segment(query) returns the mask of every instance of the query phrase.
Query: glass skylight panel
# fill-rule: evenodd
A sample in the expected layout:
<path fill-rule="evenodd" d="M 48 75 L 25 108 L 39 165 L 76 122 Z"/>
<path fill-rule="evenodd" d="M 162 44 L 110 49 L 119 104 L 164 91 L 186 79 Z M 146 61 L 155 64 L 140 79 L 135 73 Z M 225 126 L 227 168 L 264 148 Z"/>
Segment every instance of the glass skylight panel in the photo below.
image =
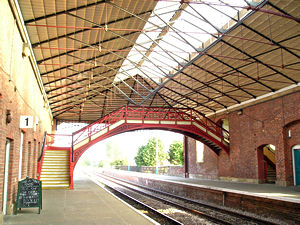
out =
<path fill-rule="evenodd" d="M 175 13 L 180 9 L 181 4 L 179 0 L 178 2 L 170 1 L 159 1 L 155 9 L 138 38 L 135 45 L 128 55 L 128 60 L 123 61 L 123 65 L 130 65 L 123 68 L 132 76 L 138 74 L 144 77 L 150 77 L 155 80 L 165 77 L 178 67 L 178 63 L 183 64 L 187 62 L 191 53 L 194 53 L 203 47 L 203 44 L 219 31 L 223 32 L 223 28 L 229 21 L 231 17 L 236 17 L 239 10 L 248 5 L 245 0 L 204 0 L 200 1 L 194 0 L 189 3 L 187 7 L 183 7 L 179 18 L 174 21 L 170 22 Z M 117 74 L 118 80 L 127 78 L 129 77 L 121 74 Z M 154 41 L 158 42 L 154 48 L 150 49 Z M 165 29 L 169 31 L 161 36 L 161 32 Z M 143 56 L 149 51 L 151 51 L 150 55 L 146 57 Z M 138 63 L 142 65 L 136 68 Z M 159 35 L 161 39 L 158 40 Z"/>

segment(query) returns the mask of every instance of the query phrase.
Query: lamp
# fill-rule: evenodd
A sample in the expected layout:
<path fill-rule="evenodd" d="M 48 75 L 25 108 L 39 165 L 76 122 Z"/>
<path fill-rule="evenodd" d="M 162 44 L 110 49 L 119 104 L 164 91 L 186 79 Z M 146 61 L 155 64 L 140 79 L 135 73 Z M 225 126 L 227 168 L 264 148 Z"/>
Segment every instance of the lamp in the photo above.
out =
<path fill-rule="evenodd" d="M 291 130 L 288 130 L 288 138 L 291 138 Z"/>
<path fill-rule="evenodd" d="M 243 114 L 243 110 L 241 109 L 240 108 L 237 112 L 238 115 L 242 115 Z"/>
<path fill-rule="evenodd" d="M 6 110 L 6 124 L 8 124 L 12 121 L 11 110 Z"/>
<path fill-rule="evenodd" d="M 23 43 L 22 56 L 24 57 L 28 57 L 30 54 L 30 49 L 28 43 L 24 42 Z"/>

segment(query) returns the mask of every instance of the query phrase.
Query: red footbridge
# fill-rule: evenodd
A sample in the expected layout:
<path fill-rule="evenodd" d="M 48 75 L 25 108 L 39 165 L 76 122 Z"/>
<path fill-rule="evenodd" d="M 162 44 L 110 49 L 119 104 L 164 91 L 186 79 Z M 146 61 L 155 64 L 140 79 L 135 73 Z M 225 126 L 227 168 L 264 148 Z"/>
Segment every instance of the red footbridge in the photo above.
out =
<path fill-rule="evenodd" d="M 94 144 L 109 137 L 122 133 L 136 130 L 147 129 L 156 129 L 172 131 L 188 136 L 200 141 L 206 145 L 217 154 L 222 150 L 229 154 L 229 132 L 213 121 L 200 113 L 192 109 L 182 108 L 166 108 L 148 107 L 124 106 L 103 117 L 70 135 L 70 144 L 66 147 L 61 147 L 55 146 L 55 140 L 59 135 L 48 135 L 48 143 L 45 144 L 44 150 L 39 160 L 38 170 L 39 178 L 45 183 L 49 182 L 55 183 L 55 177 L 58 171 L 51 177 L 49 171 L 59 170 L 59 165 L 63 165 L 66 172 L 60 176 L 69 178 L 64 180 L 65 184 L 64 186 L 73 189 L 73 172 L 77 162 L 83 153 Z M 55 164 L 54 168 L 50 166 Z"/>

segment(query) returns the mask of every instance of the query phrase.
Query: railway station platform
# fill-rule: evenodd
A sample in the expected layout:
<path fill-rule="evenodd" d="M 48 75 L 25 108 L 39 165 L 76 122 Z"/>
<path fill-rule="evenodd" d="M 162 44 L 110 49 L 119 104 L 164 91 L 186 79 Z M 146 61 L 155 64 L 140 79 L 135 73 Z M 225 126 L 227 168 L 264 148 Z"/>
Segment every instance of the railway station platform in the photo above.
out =
<path fill-rule="evenodd" d="M 115 170 L 116 173 L 122 174 L 134 177 L 140 177 L 164 181 L 168 181 L 177 183 L 188 184 L 194 186 L 200 187 L 213 190 L 225 191 L 242 194 L 250 195 L 258 197 L 267 198 L 285 201 L 295 202 L 300 204 L 300 186 L 292 186 L 286 187 L 278 186 L 274 184 L 257 184 L 237 182 L 222 181 L 218 180 L 213 180 L 197 178 L 187 178 L 175 176 L 169 176 L 135 172 Z"/>
<path fill-rule="evenodd" d="M 107 225 L 144 224 L 148 225 L 156 223 L 143 215 L 122 201 L 112 195 L 83 175 L 75 180 L 75 186 L 74 190 L 62 189 L 57 189 L 43 190 L 43 207 L 40 214 L 38 214 L 38 208 L 27 208 L 19 210 L 17 215 L 8 215 L 4 217 L 4 224 L 17 225 L 100 225 L 98 224 Z"/>
<path fill-rule="evenodd" d="M 221 207 L 219 208 L 225 207 L 233 210 L 237 210 L 261 216 L 266 218 L 290 221 L 292 221 L 291 224 L 300 224 L 300 192 L 299 187 L 281 187 L 274 184 L 256 184 L 232 182 L 225 181 L 188 178 L 150 174 L 125 171 L 115 170 L 103 170 L 102 173 L 145 186 L 171 194 L 191 199 L 195 201 L 210 205 Z"/>

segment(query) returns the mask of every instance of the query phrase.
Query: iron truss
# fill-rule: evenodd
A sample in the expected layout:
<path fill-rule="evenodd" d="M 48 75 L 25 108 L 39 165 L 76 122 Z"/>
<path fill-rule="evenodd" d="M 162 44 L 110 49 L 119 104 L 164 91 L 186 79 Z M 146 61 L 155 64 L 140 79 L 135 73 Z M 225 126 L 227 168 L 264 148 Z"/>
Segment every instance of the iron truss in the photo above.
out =
<path fill-rule="evenodd" d="M 19 0 L 19 4 L 30 39 L 33 50 L 52 113 L 57 120 L 93 121 L 125 105 L 164 107 L 180 107 L 191 108 L 207 115 L 262 96 L 299 84 L 300 58 L 300 3 L 296 0 L 283 1 L 277 0 L 235 0 L 138 0 L 68 0 Z"/>

